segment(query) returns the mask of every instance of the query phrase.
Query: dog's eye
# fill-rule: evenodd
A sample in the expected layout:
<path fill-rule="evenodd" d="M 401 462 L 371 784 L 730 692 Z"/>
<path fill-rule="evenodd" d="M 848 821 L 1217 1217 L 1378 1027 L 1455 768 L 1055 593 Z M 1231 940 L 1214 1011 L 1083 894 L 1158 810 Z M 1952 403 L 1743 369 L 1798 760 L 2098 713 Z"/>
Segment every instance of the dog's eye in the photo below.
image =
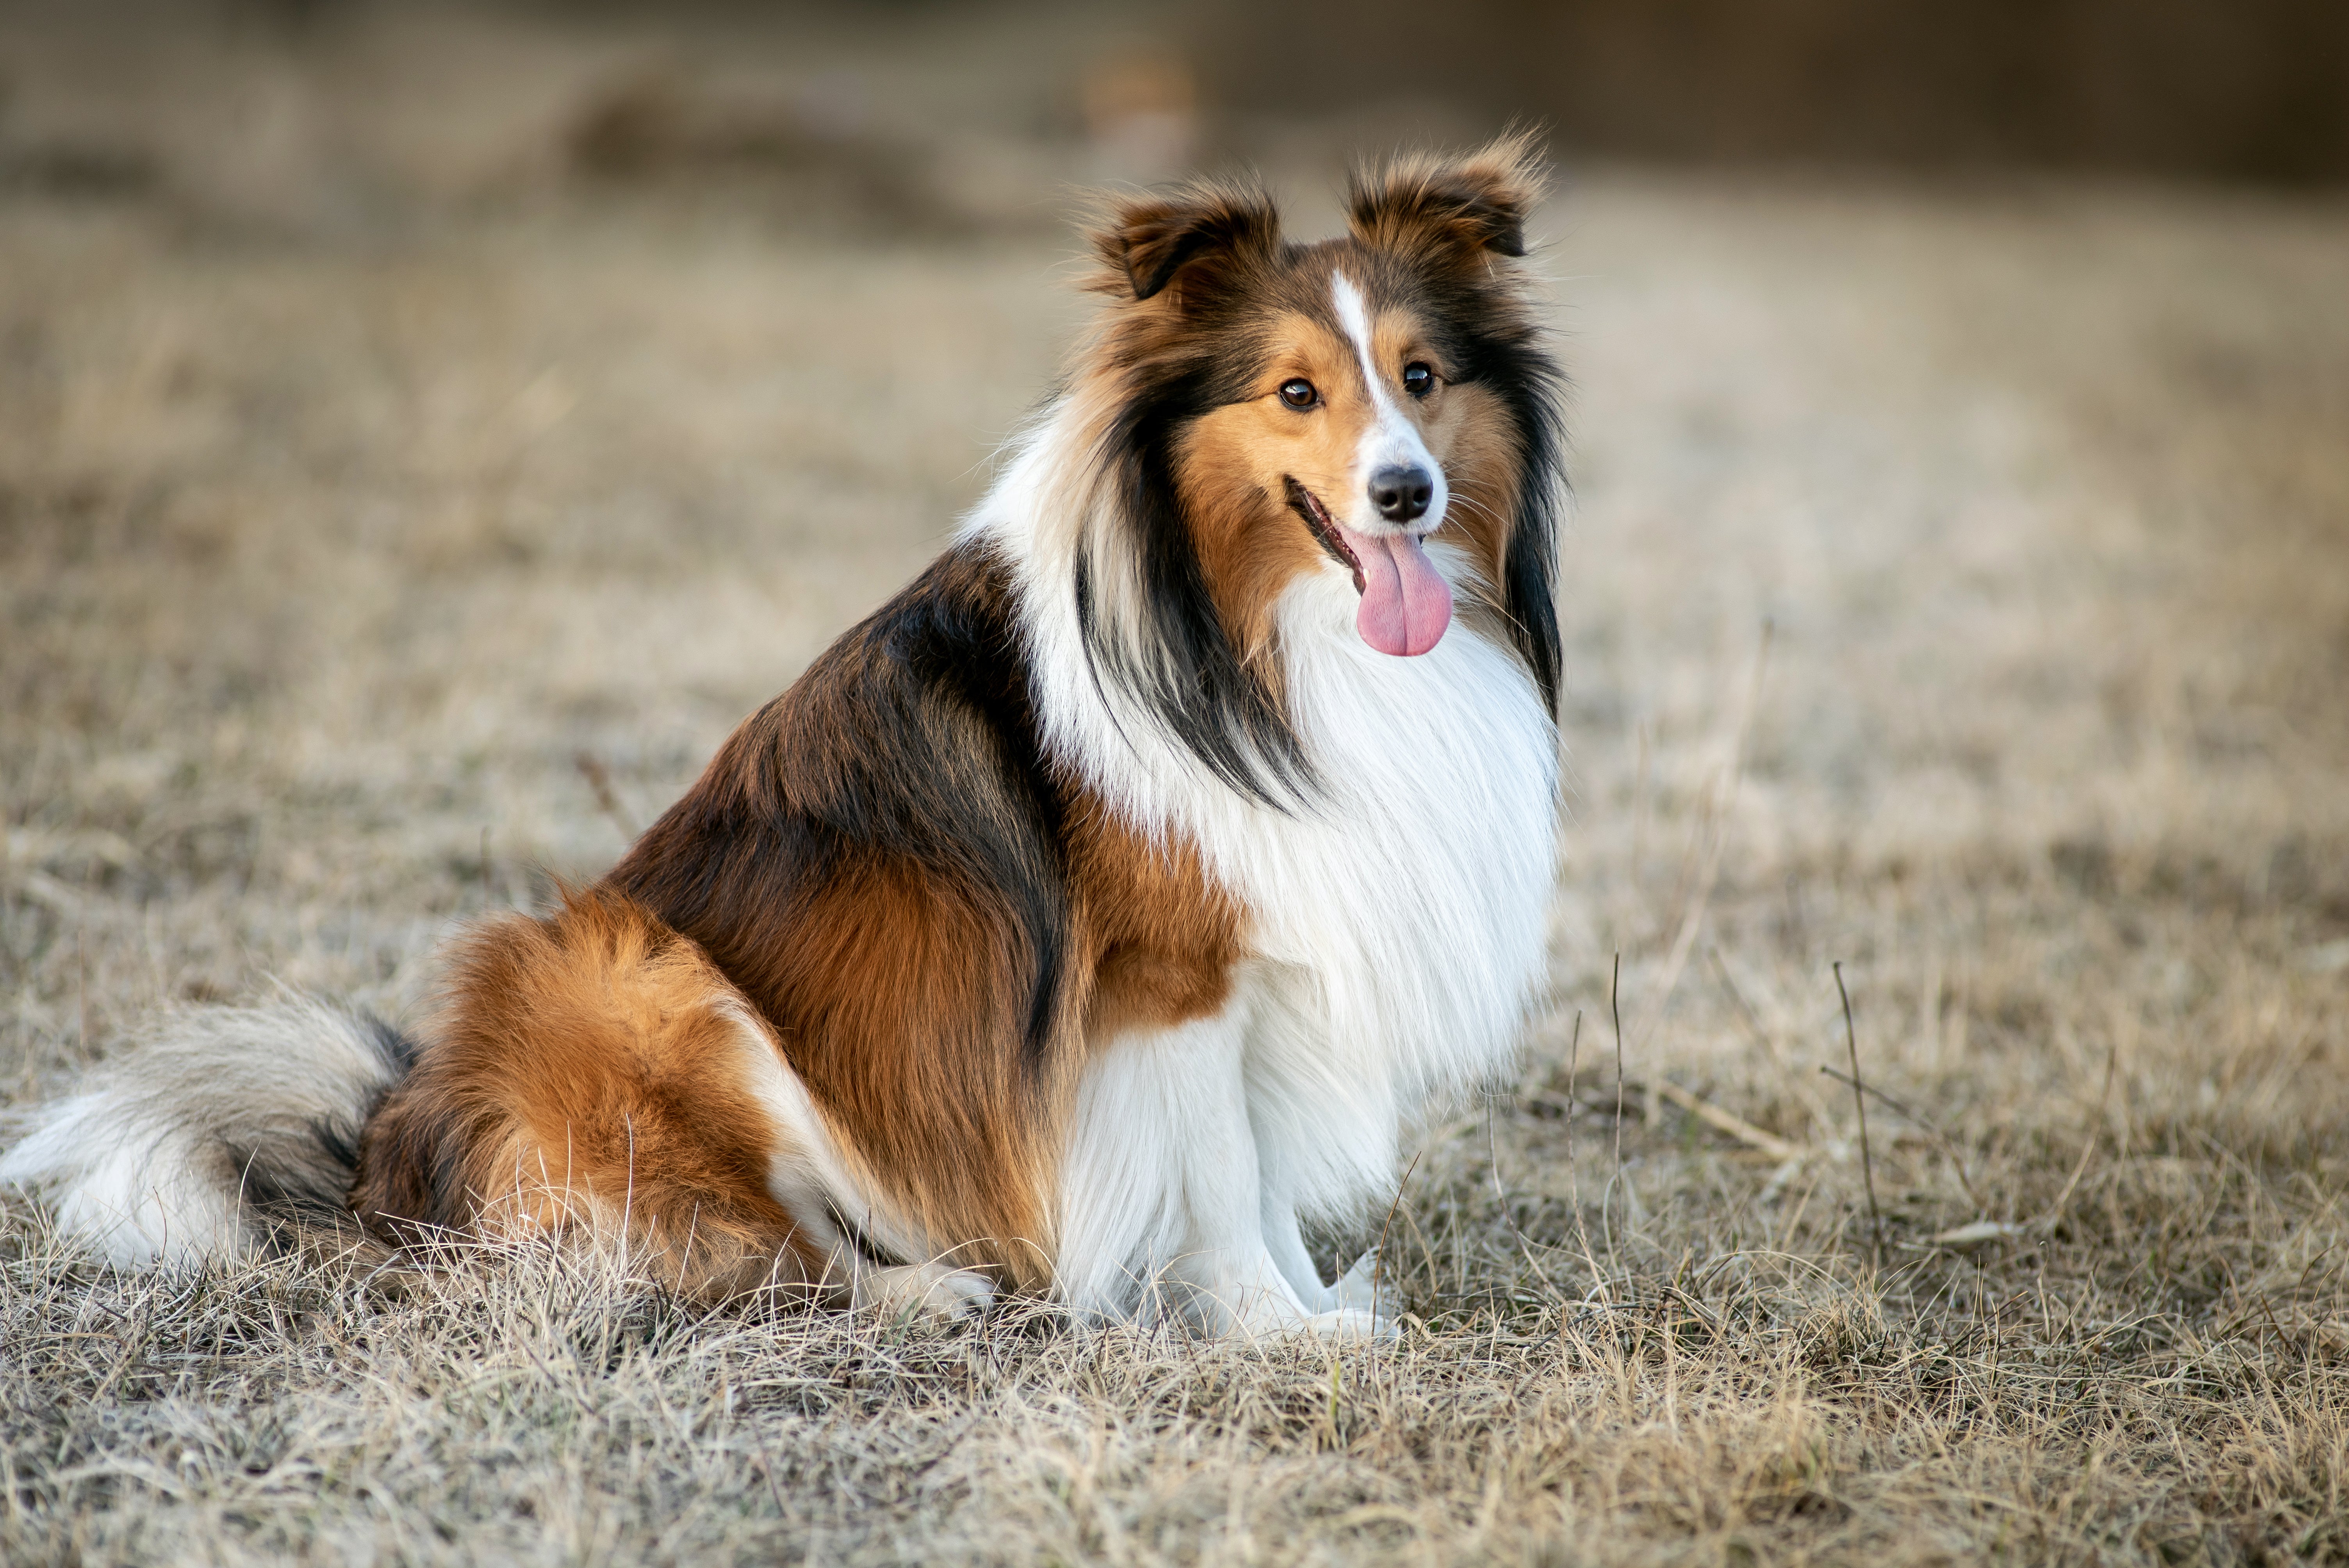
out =
<path fill-rule="evenodd" d="M 1311 383 L 1302 378 L 1293 378 L 1282 384 L 1278 389 L 1278 396 L 1283 403 L 1293 409 L 1303 410 L 1311 408 L 1319 401 L 1318 392 Z"/>
<path fill-rule="evenodd" d="M 1415 397 L 1423 397 L 1433 389 L 1435 379 L 1433 368 L 1423 362 L 1414 362 L 1405 366 L 1402 375 L 1402 384 L 1407 392 Z"/>

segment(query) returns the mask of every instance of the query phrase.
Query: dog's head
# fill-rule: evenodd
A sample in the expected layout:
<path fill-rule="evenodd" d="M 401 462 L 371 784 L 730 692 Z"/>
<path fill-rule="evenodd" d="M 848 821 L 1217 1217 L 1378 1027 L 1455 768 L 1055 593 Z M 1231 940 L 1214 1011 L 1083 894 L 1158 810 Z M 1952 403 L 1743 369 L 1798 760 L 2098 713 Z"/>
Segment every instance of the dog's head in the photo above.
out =
<path fill-rule="evenodd" d="M 1349 233 L 1308 245 L 1284 242 L 1271 201 L 1255 187 L 1205 183 L 1119 201 L 1091 236 L 1099 263 L 1091 285 L 1112 301 L 1081 363 L 1076 392 L 1099 400 L 1106 469 L 1118 485 L 1141 614 L 1166 625 L 1190 596 L 1211 601 L 1215 627 L 1174 627 L 1177 640 L 1224 642 L 1241 673 L 1266 665 L 1280 597 L 1303 575 L 1333 573 L 1351 583 L 1356 632 L 1370 647 L 1398 657 L 1423 655 L 1440 644 L 1458 608 L 1487 616 L 1552 697 L 1557 671 L 1550 515 L 1557 490 L 1554 366 L 1541 350 L 1524 278 L 1525 222 L 1540 189 L 1526 139 L 1511 138 L 1462 159 L 1412 159 L 1357 176 L 1349 193 Z"/>

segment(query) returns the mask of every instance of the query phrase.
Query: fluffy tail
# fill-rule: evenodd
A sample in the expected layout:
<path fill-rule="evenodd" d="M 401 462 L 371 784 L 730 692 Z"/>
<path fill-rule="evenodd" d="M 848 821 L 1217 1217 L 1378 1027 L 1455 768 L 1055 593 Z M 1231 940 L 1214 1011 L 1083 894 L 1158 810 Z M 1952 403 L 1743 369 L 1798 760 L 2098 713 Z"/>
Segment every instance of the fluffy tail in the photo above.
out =
<path fill-rule="evenodd" d="M 255 1007 L 196 1009 L 166 1019 L 130 1054 L 90 1077 L 72 1097 L 33 1111 L 27 1134 L 0 1159 L 0 1180 L 42 1190 L 56 1205 L 59 1228 L 121 1266 L 186 1263 L 271 1251 L 295 1227 L 319 1226 L 347 1233 L 360 1131 L 369 1113 L 412 1064 L 414 1046 L 383 1020 L 305 997 Z"/>

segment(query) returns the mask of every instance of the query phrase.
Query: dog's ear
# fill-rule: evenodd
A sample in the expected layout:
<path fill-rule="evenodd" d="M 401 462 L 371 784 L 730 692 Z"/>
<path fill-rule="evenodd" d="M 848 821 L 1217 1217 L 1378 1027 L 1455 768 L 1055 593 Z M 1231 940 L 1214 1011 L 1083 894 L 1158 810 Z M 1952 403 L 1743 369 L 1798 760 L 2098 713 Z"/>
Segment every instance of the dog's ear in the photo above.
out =
<path fill-rule="evenodd" d="M 1270 253 L 1278 244 L 1278 219 L 1268 195 L 1256 188 L 1201 182 L 1173 191 L 1119 200 L 1090 232 L 1094 251 L 1103 266 L 1091 284 L 1096 290 L 1140 301 L 1153 298 L 1180 278 L 1183 294 L 1196 295 L 1251 260 Z"/>
<path fill-rule="evenodd" d="M 1358 170 L 1350 182 L 1348 203 L 1351 232 L 1365 243 L 1420 253 L 1452 253 L 1464 258 L 1487 253 L 1511 258 L 1525 255 L 1524 224 L 1544 187 L 1541 163 L 1533 132 L 1518 131 L 1506 136 L 1463 158 L 1403 158 L 1377 171 Z"/>

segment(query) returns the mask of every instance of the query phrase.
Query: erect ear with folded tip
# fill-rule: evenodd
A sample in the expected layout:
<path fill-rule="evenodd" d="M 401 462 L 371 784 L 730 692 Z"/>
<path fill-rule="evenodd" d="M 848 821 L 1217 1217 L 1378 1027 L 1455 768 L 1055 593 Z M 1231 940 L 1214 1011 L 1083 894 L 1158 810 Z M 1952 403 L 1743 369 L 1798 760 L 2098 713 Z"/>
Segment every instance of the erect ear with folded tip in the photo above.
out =
<path fill-rule="evenodd" d="M 1278 217 L 1267 194 L 1250 188 L 1199 183 L 1163 195 L 1150 195 L 1120 201 L 1091 235 L 1096 254 L 1105 266 L 1091 284 L 1097 290 L 1147 301 L 1179 282 L 1181 294 L 1193 295 L 1212 286 L 1247 259 L 1270 253 L 1278 243 Z"/>
<path fill-rule="evenodd" d="M 1515 258 L 1526 254 L 1524 225 L 1545 183 L 1533 137 L 1516 132 L 1459 159 L 1420 157 L 1400 160 L 1377 172 L 1359 171 L 1349 184 L 1349 210 L 1351 232 L 1363 242 L 1417 252 L 1450 252 L 1464 257 L 1485 253 Z"/>

